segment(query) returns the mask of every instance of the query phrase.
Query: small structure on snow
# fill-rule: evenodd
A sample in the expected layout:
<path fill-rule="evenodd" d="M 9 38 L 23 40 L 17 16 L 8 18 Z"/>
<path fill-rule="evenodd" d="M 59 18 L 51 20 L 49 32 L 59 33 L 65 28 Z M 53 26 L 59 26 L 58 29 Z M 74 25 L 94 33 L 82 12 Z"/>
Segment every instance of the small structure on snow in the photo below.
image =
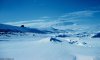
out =
<path fill-rule="evenodd" d="M 21 25 L 21 27 L 26 27 L 23 25 Z"/>

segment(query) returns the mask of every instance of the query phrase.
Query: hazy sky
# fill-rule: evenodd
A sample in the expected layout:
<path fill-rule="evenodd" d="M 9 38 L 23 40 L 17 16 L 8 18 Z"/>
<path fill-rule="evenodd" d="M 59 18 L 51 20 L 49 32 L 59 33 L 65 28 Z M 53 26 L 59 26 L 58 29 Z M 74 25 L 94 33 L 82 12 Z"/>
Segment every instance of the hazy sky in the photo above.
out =
<path fill-rule="evenodd" d="M 1 24 L 3 22 L 18 21 L 27 20 L 32 20 L 37 19 L 41 17 L 51 17 L 53 18 L 64 15 L 64 14 L 69 13 L 69 14 L 73 12 L 82 11 L 88 11 L 87 14 L 90 10 L 91 13 L 91 10 L 94 14 L 94 11 L 100 11 L 100 0 L 0 0 L 0 20 Z M 100 15 L 99 17 L 100 12 L 96 13 L 94 19 L 100 20 L 99 19 Z"/>

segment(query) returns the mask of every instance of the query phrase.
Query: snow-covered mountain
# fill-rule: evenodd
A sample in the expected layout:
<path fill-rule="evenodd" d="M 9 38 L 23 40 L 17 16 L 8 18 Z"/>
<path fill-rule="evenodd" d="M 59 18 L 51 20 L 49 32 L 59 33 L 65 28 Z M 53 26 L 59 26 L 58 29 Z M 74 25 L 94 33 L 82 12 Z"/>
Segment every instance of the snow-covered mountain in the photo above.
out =
<path fill-rule="evenodd" d="M 34 28 L 25 27 L 15 26 L 4 24 L 0 24 L 0 32 L 25 32 L 38 33 L 45 33 L 47 32 Z"/>
<path fill-rule="evenodd" d="M 43 20 L 41 21 L 37 21 L 23 22 L 22 24 L 26 26 L 24 27 L 20 27 L 21 24 L 15 25 L 13 27 L 13 24 L 0 24 L 0 57 L 7 57 L 14 58 L 16 60 L 100 60 L 100 50 L 99 52 L 100 46 L 100 41 L 99 43 L 100 38 L 95 38 L 100 35 L 98 34 L 100 33 L 96 33 L 100 30 L 95 28 L 97 28 L 97 26 L 93 25 L 80 25 L 74 22 L 70 21 L 47 21 Z M 24 52 L 24 56 L 23 54 Z"/>

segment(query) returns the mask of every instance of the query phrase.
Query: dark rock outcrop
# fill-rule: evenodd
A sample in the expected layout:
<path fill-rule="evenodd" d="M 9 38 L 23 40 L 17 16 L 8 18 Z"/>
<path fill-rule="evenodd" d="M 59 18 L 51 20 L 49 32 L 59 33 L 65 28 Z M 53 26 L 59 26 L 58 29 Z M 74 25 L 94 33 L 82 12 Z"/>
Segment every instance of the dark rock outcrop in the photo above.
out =
<path fill-rule="evenodd" d="M 50 40 L 50 41 L 57 42 L 62 42 L 62 41 L 56 38 L 51 37 Z"/>
<path fill-rule="evenodd" d="M 100 38 L 100 33 L 95 34 L 97 35 L 92 36 L 92 38 Z"/>

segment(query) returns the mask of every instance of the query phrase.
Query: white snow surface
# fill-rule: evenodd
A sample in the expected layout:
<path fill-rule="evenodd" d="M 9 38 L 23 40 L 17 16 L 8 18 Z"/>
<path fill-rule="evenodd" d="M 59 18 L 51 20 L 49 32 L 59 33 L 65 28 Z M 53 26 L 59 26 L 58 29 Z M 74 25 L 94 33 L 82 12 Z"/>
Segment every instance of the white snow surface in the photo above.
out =
<path fill-rule="evenodd" d="M 40 34 L 38 33 L 28 33 L 30 32 L 24 33 L 14 33 L 14 35 L 8 34 L 0 35 L 0 60 L 1 58 L 3 59 L 12 58 L 14 60 L 100 60 L 100 38 L 91 38 L 92 35 L 99 31 L 100 31 L 99 29 L 94 29 L 98 27 L 94 25 L 91 26 L 90 24 L 89 26 L 83 25 L 79 25 L 76 23 L 70 21 L 66 22 L 68 21 L 53 21 L 55 22 L 49 21 L 45 21 L 37 20 L 39 21 L 34 21 L 34 23 L 31 21 L 27 21 L 22 23 L 24 24 L 28 27 L 40 29 L 44 31 L 44 30 L 55 31 L 59 31 L 55 33 Z M 17 23 L 16 22 L 16 26 L 18 26 L 21 24 Z M 67 36 L 62 36 L 60 35 L 69 35 Z M 54 38 L 54 40 L 49 40 L 52 38 Z M 9 24 L 11 25 L 13 24 L 7 23 L 5 24 Z M 52 30 L 53 27 L 56 30 Z M 2 28 L 6 29 L 5 27 Z M 41 23 L 38 23 L 39 22 Z M 94 28 L 91 28 L 92 27 Z"/>

